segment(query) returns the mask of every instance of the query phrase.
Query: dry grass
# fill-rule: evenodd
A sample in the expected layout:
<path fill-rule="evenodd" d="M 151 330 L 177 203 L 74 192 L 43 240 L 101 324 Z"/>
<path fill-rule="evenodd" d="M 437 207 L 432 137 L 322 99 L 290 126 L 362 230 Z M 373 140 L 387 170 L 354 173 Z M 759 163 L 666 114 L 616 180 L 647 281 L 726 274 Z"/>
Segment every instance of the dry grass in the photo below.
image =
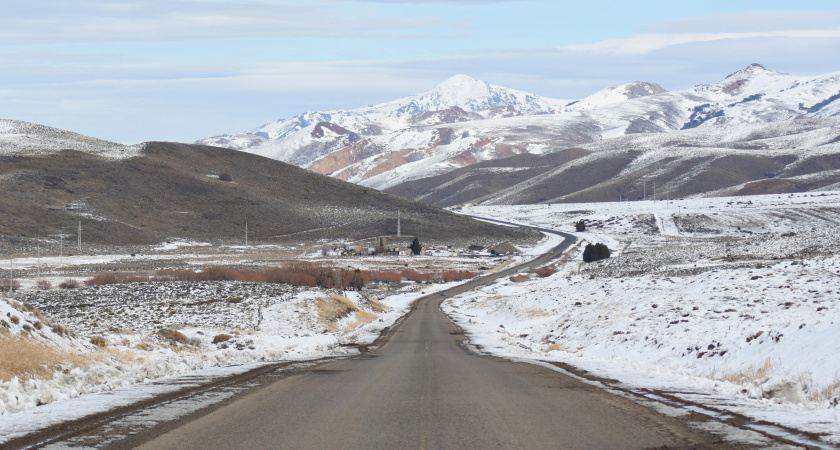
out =
<path fill-rule="evenodd" d="M 385 312 L 390 310 L 390 308 L 385 305 L 384 305 L 376 299 L 374 298 L 364 298 L 364 299 L 370 306 L 372 308 L 377 312 Z"/>
<path fill-rule="evenodd" d="M 559 343 L 556 342 L 546 346 L 543 350 L 544 352 L 559 351 L 565 351 L 567 350 L 564 346 Z"/>
<path fill-rule="evenodd" d="M 342 331 L 351 331 L 361 325 L 374 321 L 378 316 L 373 313 L 361 310 L 357 310 L 355 314 L 355 321 L 344 326 Z"/>
<path fill-rule="evenodd" d="M 316 300 L 315 303 L 320 319 L 327 327 L 331 332 L 335 332 L 339 330 L 338 325 L 338 321 L 352 313 L 358 311 L 358 308 L 348 299 L 342 296 L 333 294 L 328 297 L 323 297 Z"/>
<path fill-rule="evenodd" d="M 513 276 L 509 277 L 510 281 L 519 283 L 520 282 L 524 282 L 530 280 L 529 276 L 524 274 L 521 274 Z"/>
<path fill-rule="evenodd" d="M 807 395 L 808 400 L 813 401 L 819 401 L 828 400 L 832 402 L 835 407 L 840 401 L 840 378 L 836 374 L 833 381 L 827 385 L 822 387 L 815 387 L 810 390 Z"/>
<path fill-rule="evenodd" d="M 762 365 L 753 365 L 734 372 L 725 373 L 719 376 L 713 377 L 721 380 L 741 385 L 750 383 L 756 386 L 762 385 L 770 379 L 772 375 L 772 363 L 770 359 L 767 359 Z"/>
<path fill-rule="evenodd" d="M 525 311 L 528 317 L 530 318 L 543 317 L 547 317 L 551 315 L 550 313 L 545 310 L 541 308 L 533 307 L 534 308 L 529 308 Z"/>
<path fill-rule="evenodd" d="M 489 274 L 491 273 L 495 273 L 501 270 L 514 263 L 516 261 L 512 259 L 508 259 L 497 266 L 485 272 Z"/>
<path fill-rule="evenodd" d="M 85 367 L 95 361 L 95 356 L 83 355 L 49 346 L 24 336 L 12 336 L 7 332 L 0 332 L 0 381 L 8 381 L 17 376 L 21 381 L 31 379 L 52 379 L 54 372 L 58 370 L 67 370 L 77 367 Z"/>
<path fill-rule="evenodd" d="M 540 267 L 540 268 L 530 270 L 529 272 L 543 278 L 550 276 L 558 272 L 559 270 L 553 263 L 552 265 Z"/>

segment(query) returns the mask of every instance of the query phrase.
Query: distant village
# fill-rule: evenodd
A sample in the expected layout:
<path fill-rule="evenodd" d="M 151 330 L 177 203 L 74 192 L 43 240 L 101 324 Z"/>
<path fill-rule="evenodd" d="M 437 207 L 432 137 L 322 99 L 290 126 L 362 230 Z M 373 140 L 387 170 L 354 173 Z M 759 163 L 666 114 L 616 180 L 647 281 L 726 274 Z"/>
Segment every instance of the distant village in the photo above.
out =
<path fill-rule="evenodd" d="M 384 237 L 379 237 L 376 245 L 350 244 L 340 244 L 336 243 L 322 247 L 322 256 L 331 257 L 344 257 L 377 255 L 398 257 L 403 256 L 410 256 L 414 254 L 410 247 L 402 242 L 398 244 L 392 244 Z M 505 242 L 496 246 L 486 247 L 474 245 L 467 248 L 457 248 L 452 246 L 426 247 L 421 245 L 419 256 L 450 257 L 492 257 L 519 256 L 522 252 L 509 242 Z M 404 241 L 405 237 L 398 237 L 399 241 Z"/>

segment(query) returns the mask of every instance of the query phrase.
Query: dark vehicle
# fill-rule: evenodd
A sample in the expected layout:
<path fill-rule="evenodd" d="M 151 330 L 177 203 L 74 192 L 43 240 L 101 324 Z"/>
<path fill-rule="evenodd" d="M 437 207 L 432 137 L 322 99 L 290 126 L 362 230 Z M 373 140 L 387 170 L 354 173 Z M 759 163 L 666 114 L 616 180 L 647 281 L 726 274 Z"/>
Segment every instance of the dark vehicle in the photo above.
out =
<path fill-rule="evenodd" d="M 446 292 L 443 292 L 439 295 L 442 296 L 446 296 Z"/>

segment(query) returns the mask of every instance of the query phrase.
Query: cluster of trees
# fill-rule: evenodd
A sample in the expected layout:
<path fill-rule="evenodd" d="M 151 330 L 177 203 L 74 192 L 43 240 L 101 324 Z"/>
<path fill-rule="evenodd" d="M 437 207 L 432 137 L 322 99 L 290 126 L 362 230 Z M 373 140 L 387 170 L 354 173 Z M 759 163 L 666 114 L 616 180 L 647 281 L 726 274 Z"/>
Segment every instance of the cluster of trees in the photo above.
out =
<path fill-rule="evenodd" d="M 593 244 L 587 244 L 584 250 L 583 255 L 583 262 L 592 262 L 608 258 L 610 257 L 610 251 L 606 245 L 601 243 Z"/>
<path fill-rule="evenodd" d="M 575 228 L 577 232 L 582 232 L 586 230 L 586 225 L 584 220 L 582 219 L 579 220 L 579 221 L 574 224 Z"/>

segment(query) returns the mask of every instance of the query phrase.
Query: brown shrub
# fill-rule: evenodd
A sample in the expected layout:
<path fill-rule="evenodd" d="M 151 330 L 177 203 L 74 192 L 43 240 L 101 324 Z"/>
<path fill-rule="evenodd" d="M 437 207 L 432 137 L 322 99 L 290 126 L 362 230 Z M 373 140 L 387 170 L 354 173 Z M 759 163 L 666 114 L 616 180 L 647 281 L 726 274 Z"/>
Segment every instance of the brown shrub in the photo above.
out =
<path fill-rule="evenodd" d="M 6 278 L 2 278 L 0 281 L 0 291 L 18 291 L 21 287 L 19 280 L 15 279 Z"/>
<path fill-rule="evenodd" d="M 460 281 L 473 278 L 476 274 L 468 271 L 450 270 L 440 273 L 441 279 L 446 282 Z"/>
<path fill-rule="evenodd" d="M 59 336 L 71 336 L 74 334 L 69 331 L 63 326 L 58 324 L 54 324 L 50 327 L 53 332 Z"/>
<path fill-rule="evenodd" d="M 531 278 L 527 275 L 523 274 L 519 274 L 519 275 L 512 276 L 508 279 L 513 282 L 524 282 L 529 280 Z"/>
<path fill-rule="evenodd" d="M 84 282 L 86 286 L 97 286 L 115 284 L 122 284 L 144 282 L 152 281 L 150 277 L 142 275 L 119 273 L 108 273 L 106 274 L 101 274 L 89 279 Z"/>
<path fill-rule="evenodd" d="M 434 273 L 422 273 L 412 269 L 406 269 L 401 272 L 402 278 L 420 283 L 421 282 L 430 282 L 434 279 L 435 275 Z"/>
<path fill-rule="evenodd" d="M 104 348 L 107 346 L 107 342 L 105 338 L 101 336 L 95 336 L 91 338 L 89 342 L 94 345 L 100 348 Z"/>
<path fill-rule="evenodd" d="M 75 289 L 79 287 L 79 283 L 77 280 L 73 279 L 67 279 L 59 284 L 59 288 L 64 289 Z"/>
<path fill-rule="evenodd" d="M 37 284 L 36 285 L 38 289 L 43 290 L 48 290 L 52 289 L 52 285 L 49 281 L 45 280 L 38 280 Z"/>
<path fill-rule="evenodd" d="M 155 272 L 154 276 L 152 277 L 151 281 L 161 282 L 172 281 L 184 281 L 191 282 L 200 281 L 198 273 L 193 270 L 187 269 L 163 269 Z"/>
<path fill-rule="evenodd" d="M 215 344 L 225 342 L 233 338 L 233 336 L 228 334 L 220 334 L 213 337 L 212 343 Z"/>
<path fill-rule="evenodd" d="M 533 269 L 529 272 L 544 278 L 552 275 L 558 272 L 558 269 L 553 265 L 549 266 L 545 266 L 535 269 Z"/>
<path fill-rule="evenodd" d="M 172 329 L 166 328 L 162 328 L 157 331 L 157 335 L 165 339 L 170 341 L 172 343 L 177 343 L 186 344 L 190 341 L 186 336 L 178 331 Z"/>
<path fill-rule="evenodd" d="M 398 283 L 402 281 L 402 277 L 399 273 L 393 272 L 371 271 L 363 271 L 363 276 L 366 276 L 368 282 L 377 282 L 394 283 Z"/>

